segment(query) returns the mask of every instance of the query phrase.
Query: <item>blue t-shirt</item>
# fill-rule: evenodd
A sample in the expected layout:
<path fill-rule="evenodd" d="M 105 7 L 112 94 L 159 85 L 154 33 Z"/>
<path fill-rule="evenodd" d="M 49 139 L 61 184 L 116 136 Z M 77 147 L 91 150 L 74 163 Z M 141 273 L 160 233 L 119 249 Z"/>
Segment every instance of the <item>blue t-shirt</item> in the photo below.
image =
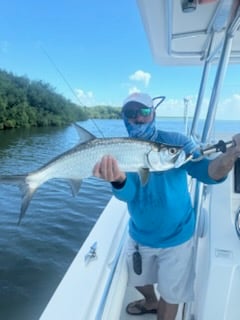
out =
<path fill-rule="evenodd" d="M 209 159 L 203 159 L 196 162 L 189 162 L 181 167 L 159 172 L 151 172 L 147 184 L 142 186 L 137 173 L 127 173 L 127 178 L 124 186 L 120 189 L 113 187 L 113 193 L 119 199 L 127 203 L 130 216 L 129 225 L 129 232 L 131 237 L 139 244 L 156 248 L 164 248 L 178 245 L 188 240 L 193 235 L 195 227 L 195 214 L 192 205 L 188 187 L 187 174 L 207 184 L 219 183 L 209 177 L 208 172 Z M 182 145 L 186 153 L 193 151 L 196 147 L 192 140 L 185 136 L 179 133 L 159 131 L 156 140 L 158 142 L 174 145 Z"/>

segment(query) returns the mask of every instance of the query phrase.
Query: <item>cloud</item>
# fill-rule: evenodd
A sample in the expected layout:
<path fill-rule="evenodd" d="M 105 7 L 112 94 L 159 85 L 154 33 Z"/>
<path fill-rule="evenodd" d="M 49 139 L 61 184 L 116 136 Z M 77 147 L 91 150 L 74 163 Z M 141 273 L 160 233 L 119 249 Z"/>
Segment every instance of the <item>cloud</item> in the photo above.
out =
<path fill-rule="evenodd" d="M 240 94 L 236 93 L 230 96 L 225 99 L 220 100 L 217 110 L 216 117 L 217 120 L 236 120 L 240 119 Z M 177 99 L 171 98 L 173 99 L 167 99 L 161 104 L 157 110 L 157 114 L 159 117 L 166 116 L 183 117 L 185 108 L 184 99 Z M 188 98 L 188 117 L 192 117 L 194 113 L 197 99 L 197 98 L 193 96 Z M 203 119 L 206 117 L 209 104 L 209 98 L 204 98 L 200 114 L 200 118 Z"/>
<path fill-rule="evenodd" d="M 131 75 L 129 77 L 130 80 L 133 81 L 143 82 L 145 86 L 146 87 L 147 87 L 149 83 L 151 78 L 151 74 L 147 72 L 141 71 L 143 70 L 139 70 L 135 72 Z"/>
<path fill-rule="evenodd" d="M 223 100 L 219 103 L 219 107 L 217 111 L 217 118 L 224 120 L 236 120 L 240 119 L 240 94 L 236 93 L 231 96 Z"/>
<path fill-rule="evenodd" d="M 85 92 L 84 90 L 80 89 L 75 89 L 75 91 L 76 95 L 79 100 L 81 104 L 81 105 L 88 106 L 93 106 L 95 104 L 95 100 L 94 95 L 92 91 L 89 91 Z"/>
<path fill-rule="evenodd" d="M 183 117 L 184 115 L 185 109 L 184 98 L 182 99 L 176 99 L 172 98 L 170 99 L 166 99 L 157 109 L 157 116 L 162 116 L 179 117 Z M 189 99 L 188 102 L 188 116 L 192 116 L 193 112 L 194 106 L 193 102 Z"/>

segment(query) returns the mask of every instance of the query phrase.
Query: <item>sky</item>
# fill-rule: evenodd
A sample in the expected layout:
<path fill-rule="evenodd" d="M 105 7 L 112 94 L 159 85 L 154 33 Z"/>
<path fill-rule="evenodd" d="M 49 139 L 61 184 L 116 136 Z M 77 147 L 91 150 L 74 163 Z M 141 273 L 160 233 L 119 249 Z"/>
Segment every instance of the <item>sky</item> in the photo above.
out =
<path fill-rule="evenodd" d="M 159 108 L 158 113 L 165 116 L 182 115 L 184 108 L 184 97 L 188 100 L 189 113 L 194 108 L 198 91 L 202 69 L 198 67 L 169 67 L 157 65 L 153 58 L 141 20 L 137 5 L 136 0 L 123 0 L 119 1 L 109 0 L 43 0 L 39 1 L 29 0 L 0 1 L 0 68 L 19 76 L 25 76 L 32 80 L 40 80 L 51 85 L 54 90 L 76 103 L 87 106 L 102 105 L 121 106 L 122 102 L 130 93 L 138 91 L 149 93 L 152 97 L 162 95 L 166 96 L 166 100 Z M 224 119 L 240 119 L 240 66 L 232 66 L 227 73 L 220 99 L 220 104 L 217 116 Z M 210 96 L 211 85 L 204 102 L 206 107 Z"/>

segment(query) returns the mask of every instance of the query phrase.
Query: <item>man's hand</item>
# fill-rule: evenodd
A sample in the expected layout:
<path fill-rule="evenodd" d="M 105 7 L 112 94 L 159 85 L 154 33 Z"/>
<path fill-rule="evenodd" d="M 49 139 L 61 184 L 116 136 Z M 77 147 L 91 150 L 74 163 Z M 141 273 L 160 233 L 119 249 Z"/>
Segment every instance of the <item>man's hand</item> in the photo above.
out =
<path fill-rule="evenodd" d="M 117 182 L 121 183 L 125 181 L 126 177 L 125 173 L 119 169 L 119 167 L 116 159 L 109 155 L 104 155 L 100 162 L 97 162 L 93 169 L 93 175 L 99 178 L 101 178 L 110 182 Z"/>
<path fill-rule="evenodd" d="M 226 153 L 222 154 L 213 160 L 210 164 L 208 170 L 210 177 L 216 180 L 219 180 L 226 176 L 230 171 L 233 167 L 235 162 L 240 155 L 240 134 L 235 134 L 232 139 L 235 145 L 227 149 Z"/>
<path fill-rule="evenodd" d="M 234 135 L 232 139 L 235 144 L 234 148 L 233 146 L 236 156 L 240 156 L 240 133 L 235 135 Z"/>

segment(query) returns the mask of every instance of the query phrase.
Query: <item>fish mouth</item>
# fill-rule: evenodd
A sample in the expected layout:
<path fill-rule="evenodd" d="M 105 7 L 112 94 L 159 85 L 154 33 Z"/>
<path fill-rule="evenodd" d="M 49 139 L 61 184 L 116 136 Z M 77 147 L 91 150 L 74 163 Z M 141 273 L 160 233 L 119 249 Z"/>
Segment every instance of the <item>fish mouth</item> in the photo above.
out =
<path fill-rule="evenodd" d="M 179 168 L 180 167 L 191 160 L 193 157 L 193 155 L 191 154 L 185 155 L 187 154 L 183 151 L 185 150 L 181 150 L 179 154 L 175 156 L 175 165 L 174 163 L 175 168 Z"/>

